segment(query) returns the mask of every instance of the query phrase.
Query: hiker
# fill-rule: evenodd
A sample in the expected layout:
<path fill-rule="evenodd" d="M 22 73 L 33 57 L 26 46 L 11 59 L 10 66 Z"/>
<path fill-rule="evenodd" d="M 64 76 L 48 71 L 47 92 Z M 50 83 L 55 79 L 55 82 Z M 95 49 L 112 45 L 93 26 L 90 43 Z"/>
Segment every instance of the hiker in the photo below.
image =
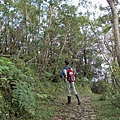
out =
<path fill-rule="evenodd" d="M 69 62 L 70 61 L 66 60 L 64 61 L 65 65 L 62 69 L 62 71 L 60 73 L 60 78 L 62 79 L 63 76 L 64 78 L 63 77 L 64 81 L 66 84 L 67 97 L 68 101 L 67 104 L 70 104 L 71 102 L 71 89 L 72 91 L 75 95 L 77 99 L 78 103 L 79 106 L 80 104 L 81 103 L 77 93 L 76 89 L 74 85 L 74 81 L 76 80 L 70 81 L 68 75 L 68 70 L 71 69 L 72 70 L 71 66 L 69 66 Z M 75 79 L 75 78 L 74 77 L 74 79 Z"/>

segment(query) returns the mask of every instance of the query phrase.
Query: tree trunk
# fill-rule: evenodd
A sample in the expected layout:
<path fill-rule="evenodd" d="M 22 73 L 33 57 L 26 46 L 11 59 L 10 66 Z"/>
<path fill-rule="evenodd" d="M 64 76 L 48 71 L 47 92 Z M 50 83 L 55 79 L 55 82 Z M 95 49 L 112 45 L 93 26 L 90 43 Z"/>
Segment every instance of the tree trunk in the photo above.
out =
<path fill-rule="evenodd" d="M 114 31 L 115 43 L 115 47 L 117 58 L 117 60 L 120 68 L 120 39 L 119 32 L 119 28 L 118 15 L 115 7 L 114 0 L 107 0 L 108 3 L 111 9 L 111 10 L 113 17 L 113 27 Z"/>

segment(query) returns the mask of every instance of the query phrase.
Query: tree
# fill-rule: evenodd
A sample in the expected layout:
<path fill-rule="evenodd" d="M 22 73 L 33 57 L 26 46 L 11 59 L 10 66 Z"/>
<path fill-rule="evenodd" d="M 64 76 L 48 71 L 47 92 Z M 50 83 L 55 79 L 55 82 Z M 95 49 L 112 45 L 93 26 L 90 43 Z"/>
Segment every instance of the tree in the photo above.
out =
<path fill-rule="evenodd" d="M 118 16 L 115 6 L 115 0 L 107 0 L 108 3 L 110 7 L 113 17 L 113 27 L 114 31 L 115 43 L 115 47 L 117 59 L 119 67 L 120 67 L 120 40 L 119 31 L 119 27 Z"/>

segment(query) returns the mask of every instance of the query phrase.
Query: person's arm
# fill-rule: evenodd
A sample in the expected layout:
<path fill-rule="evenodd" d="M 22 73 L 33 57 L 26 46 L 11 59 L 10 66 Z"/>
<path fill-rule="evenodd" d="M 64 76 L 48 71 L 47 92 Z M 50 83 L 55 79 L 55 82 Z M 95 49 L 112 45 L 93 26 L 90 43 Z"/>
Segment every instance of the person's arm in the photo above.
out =
<path fill-rule="evenodd" d="M 64 75 L 64 69 L 62 69 L 62 71 L 60 73 L 60 77 L 62 80 L 62 76 Z"/>
<path fill-rule="evenodd" d="M 68 70 L 64 69 L 64 81 L 67 81 L 67 71 Z"/>

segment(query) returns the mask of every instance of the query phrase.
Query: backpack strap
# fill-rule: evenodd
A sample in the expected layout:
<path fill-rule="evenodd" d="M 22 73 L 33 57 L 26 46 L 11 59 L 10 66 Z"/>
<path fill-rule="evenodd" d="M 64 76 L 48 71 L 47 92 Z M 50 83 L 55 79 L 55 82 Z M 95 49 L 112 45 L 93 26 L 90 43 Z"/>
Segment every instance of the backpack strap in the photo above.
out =
<path fill-rule="evenodd" d="M 69 66 L 66 66 L 63 68 L 67 70 L 70 69 L 72 68 Z"/>

